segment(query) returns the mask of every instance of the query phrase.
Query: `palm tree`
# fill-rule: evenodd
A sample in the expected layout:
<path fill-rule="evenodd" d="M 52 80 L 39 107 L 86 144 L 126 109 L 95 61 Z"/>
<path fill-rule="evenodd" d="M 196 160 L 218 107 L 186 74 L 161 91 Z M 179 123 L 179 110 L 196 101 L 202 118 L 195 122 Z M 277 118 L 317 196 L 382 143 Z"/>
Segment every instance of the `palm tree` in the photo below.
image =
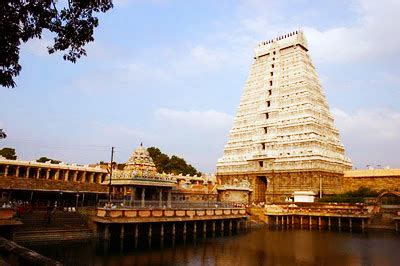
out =
<path fill-rule="evenodd" d="M 2 130 L 4 129 L 0 129 L 0 139 L 3 139 L 7 137 L 6 133 Z"/>

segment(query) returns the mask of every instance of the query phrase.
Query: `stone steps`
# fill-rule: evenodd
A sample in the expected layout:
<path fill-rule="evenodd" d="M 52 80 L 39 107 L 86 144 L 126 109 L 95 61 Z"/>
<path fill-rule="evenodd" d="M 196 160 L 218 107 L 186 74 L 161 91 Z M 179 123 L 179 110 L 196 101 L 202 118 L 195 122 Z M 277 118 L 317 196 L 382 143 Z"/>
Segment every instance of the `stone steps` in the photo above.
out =
<path fill-rule="evenodd" d="M 21 217 L 21 222 L 24 224 L 20 226 L 14 231 L 14 241 L 19 243 L 53 241 L 76 240 L 80 240 L 89 239 L 94 237 L 93 232 L 88 228 L 87 224 L 78 213 L 58 212 L 52 215 L 52 218 L 50 224 L 47 223 L 46 215 L 47 211 L 36 211 L 32 213 L 27 213 Z"/>
<path fill-rule="evenodd" d="M 87 229 L 80 229 L 78 230 L 54 230 L 38 231 L 40 230 L 28 231 L 16 232 L 14 235 L 14 241 L 18 243 L 46 242 L 51 241 L 55 241 L 78 240 L 82 240 L 89 239 L 95 237 L 91 230 Z"/>

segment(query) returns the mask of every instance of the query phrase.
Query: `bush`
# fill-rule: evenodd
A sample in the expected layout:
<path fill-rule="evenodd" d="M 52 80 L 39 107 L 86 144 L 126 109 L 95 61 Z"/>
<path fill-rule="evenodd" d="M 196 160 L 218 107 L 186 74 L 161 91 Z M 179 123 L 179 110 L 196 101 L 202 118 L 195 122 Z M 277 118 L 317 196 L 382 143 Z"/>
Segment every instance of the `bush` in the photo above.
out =
<path fill-rule="evenodd" d="M 323 197 L 324 198 L 319 199 L 319 202 L 328 202 L 347 203 L 363 203 L 365 202 L 365 198 L 372 197 L 377 197 L 381 192 L 382 191 L 379 192 L 368 187 L 361 187 L 358 189 L 353 191 L 349 191 L 344 193 L 331 195 Z"/>

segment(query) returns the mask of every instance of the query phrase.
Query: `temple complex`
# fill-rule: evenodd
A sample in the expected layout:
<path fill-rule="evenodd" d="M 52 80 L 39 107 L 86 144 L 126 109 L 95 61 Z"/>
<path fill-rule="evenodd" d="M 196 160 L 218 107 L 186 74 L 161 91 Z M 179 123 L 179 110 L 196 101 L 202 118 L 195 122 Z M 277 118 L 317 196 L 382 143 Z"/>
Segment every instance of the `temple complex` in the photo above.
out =
<path fill-rule="evenodd" d="M 303 31 L 295 31 L 268 41 L 260 43 L 255 50 L 254 60 L 251 67 L 229 137 L 222 156 L 217 163 L 217 177 L 223 184 L 232 185 L 235 179 L 239 182 L 246 181 L 250 183 L 253 190 L 251 200 L 257 202 L 279 202 L 293 195 L 293 191 L 313 191 L 317 193 L 334 193 L 341 190 L 343 171 L 351 169 L 350 159 L 345 156 L 345 151 L 340 139 L 338 130 L 334 127 L 334 120 L 323 92 L 315 69 L 308 53 L 308 46 Z"/>
<path fill-rule="evenodd" d="M 108 174 L 107 170 L 100 167 L 92 167 L 88 165 L 67 164 L 63 163 L 57 164 L 52 164 L 49 162 L 43 163 L 34 161 L 10 160 L 0 157 L 0 190 L 2 199 L 9 198 L 17 199 L 31 202 L 36 205 L 46 205 L 49 200 L 62 202 L 68 205 L 75 206 L 77 202 L 91 204 L 102 198 L 106 198 L 107 192 L 107 187 L 100 185 Z"/>

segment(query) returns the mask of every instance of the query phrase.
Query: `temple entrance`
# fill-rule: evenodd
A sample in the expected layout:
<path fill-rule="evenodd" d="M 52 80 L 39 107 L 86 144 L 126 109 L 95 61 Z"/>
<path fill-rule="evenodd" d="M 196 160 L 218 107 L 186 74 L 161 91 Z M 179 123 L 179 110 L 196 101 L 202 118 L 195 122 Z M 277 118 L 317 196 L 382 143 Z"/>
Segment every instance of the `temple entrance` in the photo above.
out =
<path fill-rule="evenodd" d="M 254 190 L 254 202 L 256 203 L 263 202 L 267 201 L 265 199 L 265 195 L 267 188 L 267 184 L 268 182 L 266 176 L 257 176 L 256 179 Z"/>

